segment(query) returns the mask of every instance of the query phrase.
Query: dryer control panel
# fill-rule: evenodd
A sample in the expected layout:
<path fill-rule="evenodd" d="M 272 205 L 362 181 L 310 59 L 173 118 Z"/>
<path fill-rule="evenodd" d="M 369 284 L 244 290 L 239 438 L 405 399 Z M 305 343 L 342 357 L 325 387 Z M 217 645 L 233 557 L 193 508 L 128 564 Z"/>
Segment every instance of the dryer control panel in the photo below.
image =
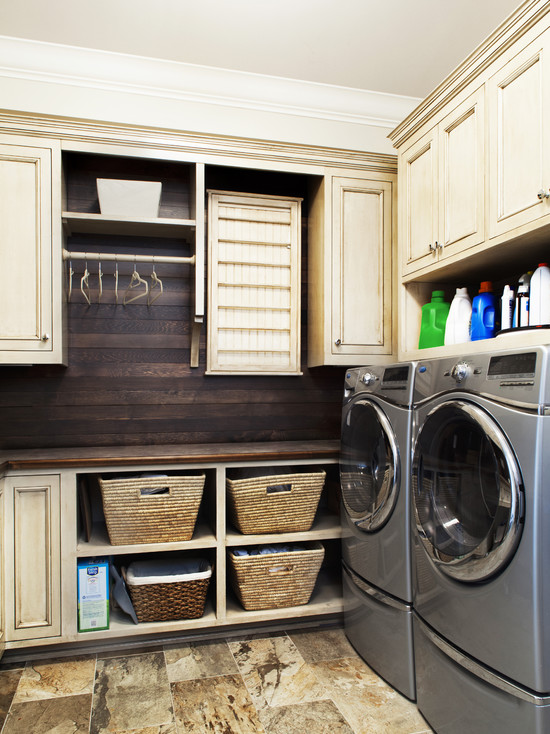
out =
<path fill-rule="evenodd" d="M 414 403 L 417 404 L 428 398 L 441 393 L 455 391 L 468 392 L 493 398 L 505 403 L 523 406 L 531 409 L 548 402 L 545 398 L 546 392 L 550 390 L 550 382 L 547 378 L 548 364 L 548 347 L 536 347 L 528 349 L 513 351 L 464 355 L 460 358 L 446 358 L 419 362 L 416 369 L 414 392 Z"/>
<path fill-rule="evenodd" d="M 412 402 L 412 391 L 414 379 L 414 363 L 407 362 L 388 365 L 374 365 L 346 370 L 344 389 L 344 399 L 349 398 L 352 394 L 367 393 L 383 397 L 390 402 L 404 406 L 410 406 Z"/>

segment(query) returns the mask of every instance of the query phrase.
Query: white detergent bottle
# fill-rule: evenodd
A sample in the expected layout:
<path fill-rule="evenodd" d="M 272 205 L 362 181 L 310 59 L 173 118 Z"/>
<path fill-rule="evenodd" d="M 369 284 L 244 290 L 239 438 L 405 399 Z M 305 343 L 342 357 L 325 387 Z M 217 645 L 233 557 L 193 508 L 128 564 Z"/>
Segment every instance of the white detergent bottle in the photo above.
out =
<path fill-rule="evenodd" d="M 470 323 L 472 311 L 472 305 L 468 295 L 467 288 L 457 288 L 456 292 L 451 304 L 446 324 L 444 342 L 445 345 L 457 344 L 470 341 Z"/>
<path fill-rule="evenodd" d="M 515 297 L 514 291 L 509 285 L 505 285 L 501 299 L 501 330 L 504 330 L 512 328 L 514 311 Z"/>
<path fill-rule="evenodd" d="M 529 318 L 529 326 L 535 326 L 546 325 L 550 324 L 550 269 L 547 263 L 540 263 L 531 278 L 530 285 Z"/>

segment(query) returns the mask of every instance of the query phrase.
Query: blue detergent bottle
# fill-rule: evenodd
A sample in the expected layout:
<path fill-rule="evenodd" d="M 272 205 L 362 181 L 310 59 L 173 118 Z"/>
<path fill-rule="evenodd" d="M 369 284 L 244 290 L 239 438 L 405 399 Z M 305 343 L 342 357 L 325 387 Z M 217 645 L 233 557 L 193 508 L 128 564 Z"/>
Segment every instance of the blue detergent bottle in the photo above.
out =
<path fill-rule="evenodd" d="M 479 293 L 474 298 L 472 304 L 472 312 L 470 332 L 472 341 L 477 340 L 486 339 L 494 337 L 496 330 L 496 299 L 492 289 L 492 281 L 483 281 L 480 285 Z"/>

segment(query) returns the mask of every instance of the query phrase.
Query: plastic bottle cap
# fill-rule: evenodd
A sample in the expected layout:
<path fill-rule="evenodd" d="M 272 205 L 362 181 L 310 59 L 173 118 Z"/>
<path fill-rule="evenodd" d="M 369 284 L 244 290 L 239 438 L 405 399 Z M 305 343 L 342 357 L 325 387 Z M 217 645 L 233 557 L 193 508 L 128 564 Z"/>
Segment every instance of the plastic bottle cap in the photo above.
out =
<path fill-rule="evenodd" d="M 487 292 L 491 292 L 492 290 L 492 282 L 490 281 L 484 281 L 480 283 L 480 286 L 479 293 Z"/>
<path fill-rule="evenodd" d="M 548 263 L 544 262 L 543 263 L 539 263 L 539 267 L 547 267 L 548 265 Z"/>
<path fill-rule="evenodd" d="M 436 291 L 432 291 L 432 300 L 436 299 L 437 298 L 444 298 L 444 291 L 442 290 L 434 290 Z"/>
<path fill-rule="evenodd" d="M 456 290 L 456 295 L 461 296 L 467 296 L 468 294 L 468 292 L 467 287 L 463 287 L 461 288 L 457 287 Z"/>

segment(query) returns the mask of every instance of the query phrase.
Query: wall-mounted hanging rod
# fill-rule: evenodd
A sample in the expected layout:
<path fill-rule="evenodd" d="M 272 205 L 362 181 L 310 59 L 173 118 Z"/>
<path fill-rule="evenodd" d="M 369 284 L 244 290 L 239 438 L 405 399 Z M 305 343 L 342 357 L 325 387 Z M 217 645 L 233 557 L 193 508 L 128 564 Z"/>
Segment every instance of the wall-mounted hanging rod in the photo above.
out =
<path fill-rule="evenodd" d="M 120 263 L 124 262 L 135 263 L 150 263 L 159 264 L 163 263 L 172 264 L 195 264 L 195 255 L 187 257 L 152 255 L 136 255 L 107 253 L 81 252 L 69 251 L 63 248 L 63 260 L 78 260 L 108 262 L 116 262 Z"/>

